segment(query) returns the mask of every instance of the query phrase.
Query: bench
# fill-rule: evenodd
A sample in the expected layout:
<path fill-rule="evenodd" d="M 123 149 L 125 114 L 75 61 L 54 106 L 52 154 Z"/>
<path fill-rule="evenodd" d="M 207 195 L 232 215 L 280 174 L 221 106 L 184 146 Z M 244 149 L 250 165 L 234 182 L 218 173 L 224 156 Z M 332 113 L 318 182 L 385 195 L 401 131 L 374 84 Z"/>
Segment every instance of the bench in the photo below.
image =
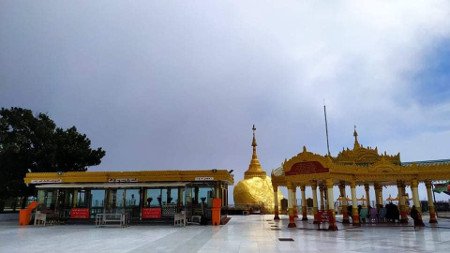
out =
<path fill-rule="evenodd" d="M 202 216 L 200 215 L 192 215 L 190 221 L 192 223 L 196 223 L 200 224 L 201 222 L 201 220 Z"/>
<path fill-rule="evenodd" d="M 97 227 L 104 226 L 115 226 L 126 227 L 128 223 L 127 218 L 125 213 L 97 213 L 95 219 L 95 223 Z"/>

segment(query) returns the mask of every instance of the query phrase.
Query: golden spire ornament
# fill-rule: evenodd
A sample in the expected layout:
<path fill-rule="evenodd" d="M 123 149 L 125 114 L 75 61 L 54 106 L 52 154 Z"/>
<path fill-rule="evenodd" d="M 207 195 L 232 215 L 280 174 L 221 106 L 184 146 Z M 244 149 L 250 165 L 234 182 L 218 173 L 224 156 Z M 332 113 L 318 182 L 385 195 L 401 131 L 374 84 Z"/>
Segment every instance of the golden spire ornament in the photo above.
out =
<path fill-rule="evenodd" d="M 257 151 L 256 149 L 257 145 L 255 133 L 256 129 L 254 123 L 252 128 L 253 132 L 252 149 L 252 156 L 248 169 L 245 173 L 243 178 L 247 179 L 255 177 L 259 177 L 264 178 L 266 175 L 266 173 L 262 168 L 257 156 Z"/>

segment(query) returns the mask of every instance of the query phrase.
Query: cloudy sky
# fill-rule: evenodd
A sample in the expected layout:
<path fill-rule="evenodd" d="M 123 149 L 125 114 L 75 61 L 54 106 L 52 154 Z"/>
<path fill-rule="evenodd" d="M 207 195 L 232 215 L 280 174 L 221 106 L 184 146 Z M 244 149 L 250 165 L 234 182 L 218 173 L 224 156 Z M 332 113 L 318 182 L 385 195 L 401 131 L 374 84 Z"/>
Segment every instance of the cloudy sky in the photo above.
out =
<path fill-rule="evenodd" d="M 89 170 L 134 170 L 220 168 L 234 169 L 236 181 L 241 179 L 251 157 L 251 125 L 256 123 L 259 159 L 268 173 L 284 160 L 298 153 L 304 144 L 313 152 L 326 153 L 323 108 L 324 100 L 327 105 L 331 153 L 335 155 L 344 147 L 353 146 L 353 125 L 357 126 L 360 143 L 393 153 L 400 152 L 402 161 L 450 158 L 450 1 L 110 1 L 0 1 L 0 107 L 18 106 L 49 114 L 59 126 L 68 127 L 74 125 L 91 139 L 94 147 L 102 146 L 107 152 L 102 164 Z"/>

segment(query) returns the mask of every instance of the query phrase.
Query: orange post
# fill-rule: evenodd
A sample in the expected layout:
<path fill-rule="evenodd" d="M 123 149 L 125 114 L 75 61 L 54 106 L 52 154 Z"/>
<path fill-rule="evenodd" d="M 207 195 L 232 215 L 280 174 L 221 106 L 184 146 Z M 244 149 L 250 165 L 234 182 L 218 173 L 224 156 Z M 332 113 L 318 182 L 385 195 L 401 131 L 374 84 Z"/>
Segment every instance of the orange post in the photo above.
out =
<path fill-rule="evenodd" d="M 24 226 L 29 224 L 31 217 L 31 212 L 27 209 L 20 209 L 19 214 L 19 225 Z"/>
<path fill-rule="evenodd" d="M 220 225 L 221 215 L 221 198 L 214 198 L 212 204 L 212 225 Z"/>
<path fill-rule="evenodd" d="M 34 201 L 30 203 L 27 208 L 23 209 L 20 209 L 19 214 L 19 225 L 23 226 L 28 225 L 31 219 L 31 214 L 34 209 L 39 205 L 39 203 L 35 201 Z"/>

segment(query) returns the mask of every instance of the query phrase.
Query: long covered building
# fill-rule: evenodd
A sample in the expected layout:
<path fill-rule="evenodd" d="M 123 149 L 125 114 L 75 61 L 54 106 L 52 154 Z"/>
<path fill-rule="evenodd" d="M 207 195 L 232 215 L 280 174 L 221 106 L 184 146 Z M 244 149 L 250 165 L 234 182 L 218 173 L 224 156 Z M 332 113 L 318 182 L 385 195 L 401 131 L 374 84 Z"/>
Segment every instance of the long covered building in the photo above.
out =
<path fill-rule="evenodd" d="M 400 154 L 395 155 L 379 154 L 377 148 L 363 147 L 358 141 L 358 135 L 355 128 L 354 135 L 354 149 L 344 149 L 335 157 L 328 155 L 324 156 L 312 153 L 303 146 L 303 151 L 290 159 L 283 162 L 281 167 L 272 172 L 272 181 L 275 199 L 279 187 L 288 187 L 289 227 L 296 227 L 295 220 L 297 209 L 301 208 L 302 220 L 307 220 L 307 204 L 305 191 L 306 187 L 310 187 L 312 192 L 314 223 L 319 223 L 322 216 L 326 216 L 330 230 L 336 230 L 335 203 L 333 188 L 338 185 L 340 200 L 342 204 L 343 223 L 350 223 L 350 221 L 355 225 L 359 225 L 358 200 L 356 194 L 356 185 L 365 186 L 366 206 L 370 206 L 370 190 L 375 190 L 375 198 L 376 208 L 381 209 L 383 205 L 383 186 L 396 186 L 398 190 L 398 202 L 401 222 L 408 222 L 407 197 L 405 190 L 406 185 L 411 187 L 413 205 L 421 212 L 418 187 L 419 183 L 425 183 L 430 217 L 429 223 L 437 223 L 432 197 L 432 181 L 450 180 L 450 164 L 443 162 L 413 163 L 401 164 L 400 159 Z M 302 207 L 297 207 L 296 188 L 300 188 L 302 203 Z M 277 201 L 275 201 L 275 219 L 279 219 L 278 210 Z M 351 203 L 352 217 L 350 217 L 347 206 Z M 350 194 L 346 192 L 346 186 L 350 186 Z M 321 202 L 318 206 L 318 189 Z M 350 199 L 346 199 L 348 195 L 352 195 Z"/>
<path fill-rule="evenodd" d="M 227 170 L 210 169 L 212 170 L 187 170 L 137 171 L 73 172 L 45 173 L 27 173 L 24 180 L 26 184 L 35 185 L 38 191 L 38 201 L 47 211 L 56 215 L 58 219 L 66 221 L 75 220 L 92 221 L 98 213 L 127 213 L 131 222 L 138 222 L 154 220 L 173 220 L 176 213 L 184 212 L 189 220 L 193 215 L 211 223 L 213 219 L 213 209 L 218 207 L 221 211 L 221 220 L 227 215 L 225 209 L 228 205 L 228 186 L 234 183 L 233 175 Z"/>

